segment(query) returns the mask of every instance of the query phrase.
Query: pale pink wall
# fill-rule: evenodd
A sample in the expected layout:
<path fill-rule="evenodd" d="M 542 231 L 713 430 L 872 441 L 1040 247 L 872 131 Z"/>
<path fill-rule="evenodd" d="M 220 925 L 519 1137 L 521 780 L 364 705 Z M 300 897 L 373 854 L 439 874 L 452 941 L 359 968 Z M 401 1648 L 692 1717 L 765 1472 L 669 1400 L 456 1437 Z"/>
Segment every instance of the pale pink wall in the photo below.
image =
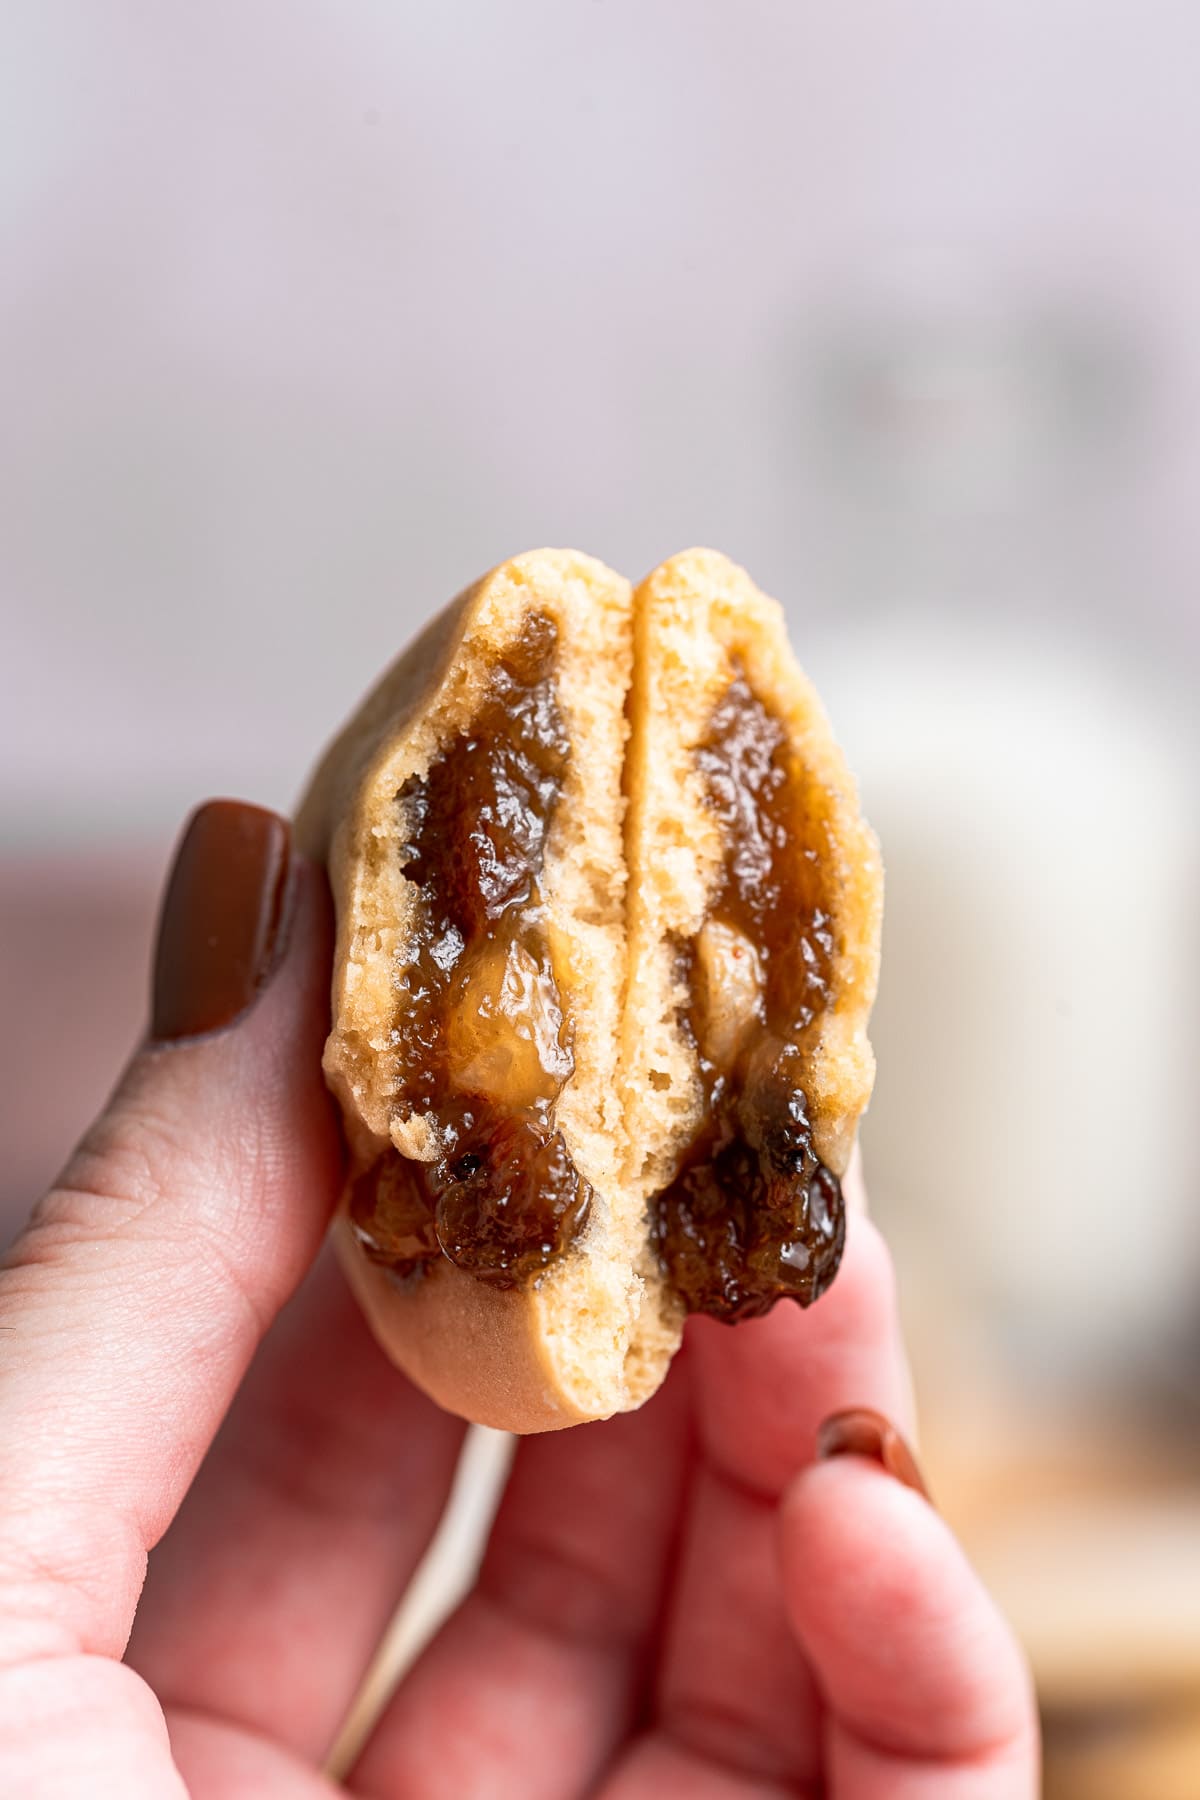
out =
<path fill-rule="evenodd" d="M 1196 227 L 1200 13 L 1141 0 L 920 0 L 828 6 L 656 0 L 572 7 L 545 0 L 502 6 L 228 0 L 198 8 L 23 0 L 8 9 L 0 71 L 0 322 L 7 370 L 0 426 L 0 587 L 7 620 L 0 727 L 0 829 L 24 844 L 167 831 L 195 792 L 234 787 L 286 804 L 317 742 L 429 606 L 503 554 L 539 541 L 575 541 L 635 572 L 698 537 L 739 553 L 806 618 L 833 607 L 832 632 L 861 605 L 813 474 L 804 373 L 815 333 L 859 308 L 887 322 L 916 275 L 917 311 L 986 305 L 1003 321 L 1051 307 L 1124 336 L 1148 372 L 1135 455 L 1096 516 L 1111 607 L 1178 631 L 1196 588 L 1200 402 L 1200 245 Z"/>

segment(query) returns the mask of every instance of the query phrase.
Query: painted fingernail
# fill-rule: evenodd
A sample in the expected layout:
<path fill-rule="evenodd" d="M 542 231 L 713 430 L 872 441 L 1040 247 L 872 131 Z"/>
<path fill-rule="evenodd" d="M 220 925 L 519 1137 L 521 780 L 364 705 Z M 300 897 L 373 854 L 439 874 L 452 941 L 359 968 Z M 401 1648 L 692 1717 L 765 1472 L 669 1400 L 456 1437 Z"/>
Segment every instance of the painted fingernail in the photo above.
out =
<path fill-rule="evenodd" d="M 818 1462 L 842 1455 L 858 1455 L 876 1461 L 898 1480 L 931 1502 L 931 1497 L 911 1450 L 897 1429 L 881 1413 L 865 1408 L 856 1408 L 835 1413 L 824 1420 L 817 1432 L 816 1457 Z"/>
<path fill-rule="evenodd" d="M 291 838 L 289 823 L 272 812 L 235 800 L 216 800 L 197 809 L 184 830 L 162 902 L 154 964 L 151 1035 L 158 1040 L 174 1040 L 222 1029 L 247 1009 L 269 981 L 283 950 L 287 924 Z"/>

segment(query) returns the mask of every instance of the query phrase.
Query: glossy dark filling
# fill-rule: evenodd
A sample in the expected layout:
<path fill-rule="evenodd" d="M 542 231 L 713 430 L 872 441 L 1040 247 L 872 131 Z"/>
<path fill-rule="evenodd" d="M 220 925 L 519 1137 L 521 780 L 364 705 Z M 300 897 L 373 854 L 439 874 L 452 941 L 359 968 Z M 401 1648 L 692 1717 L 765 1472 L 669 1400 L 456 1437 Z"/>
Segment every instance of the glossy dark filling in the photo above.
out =
<path fill-rule="evenodd" d="M 708 737 L 695 755 L 726 844 L 723 872 L 702 934 L 681 949 L 691 997 L 686 1020 L 697 1044 L 707 1105 L 703 1123 L 673 1181 L 652 1206 L 652 1218 L 664 1270 L 688 1308 L 730 1321 L 761 1315 L 783 1296 L 808 1304 L 823 1292 L 835 1275 L 844 1241 L 844 1212 L 839 1179 L 816 1157 L 802 1075 L 807 1039 L 828 998 L 834 946 L 823 879 L 827 825 L 821 792 L 803 779 L 788 756 L 784 728 L 765 710 L 740 670 L 714 711 Z M 724 967 L 753 966 L 744 980 L 740 1021 L 731 1026 L 720 988 L 714 985 L 712 943 L 724 948 Z"/>
<path fill-rule="evenodd" d="M 413 957 L 399 977 L 396 1112 L 430 1118 L 442 1149 L 434 1162 L 417 1162 L 391 1151 L 355 1181 L 350 1219 L 369 1257 L 408 1275 L 442 1255 L 478 1278 L 504 1288 L 535 1276 L 579 1235 L 592 1198 L 553 1123 L 554 1103 L 573 1070 L 570 1022 L 564 1016 L 546 939 L 539 889 L 545 847 L 570 748 L 554 693 L 555 625 L 535 614 L 497 669 L 485 701 L 467 731 L 448 745 L 423 779 L 411 778 L 396 796 L 407 830 L 402 872 L 421 888 L 423 902 Z"/>

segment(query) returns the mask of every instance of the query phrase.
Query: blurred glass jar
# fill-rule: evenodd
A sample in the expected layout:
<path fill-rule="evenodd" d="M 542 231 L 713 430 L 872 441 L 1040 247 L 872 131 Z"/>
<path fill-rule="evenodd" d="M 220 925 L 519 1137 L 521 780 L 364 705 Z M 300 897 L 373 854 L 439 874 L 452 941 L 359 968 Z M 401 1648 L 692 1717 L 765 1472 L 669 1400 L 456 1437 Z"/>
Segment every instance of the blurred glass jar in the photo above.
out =
<path fill-rule="evenodd" d="M 874 1030 L 881 1076 L 865 1132 L 874 1204 L 898 1247 L 918 1350 L 988 1338 L 1010 1372 L 1061 1385 L 1135 1379 L 1200 1311 L 1200 1245 L 1194 1096 L 1200 1064 L 1194 999 L 1200 848 L 1196 733 L 1179 659 L 1123 579 L 1138 562 L 1135 524 L 1120 502 L 1125 476 L 1141 452 L 1142 363 L 1120 334 L 1087 317 L 934 292 L 842 318 L 816 345 L 804 391 L 824 522 L 825 578 L 840 607 L 821 654 L 821 682 L 883 844 L 888 873 L 884 974 Z"/>

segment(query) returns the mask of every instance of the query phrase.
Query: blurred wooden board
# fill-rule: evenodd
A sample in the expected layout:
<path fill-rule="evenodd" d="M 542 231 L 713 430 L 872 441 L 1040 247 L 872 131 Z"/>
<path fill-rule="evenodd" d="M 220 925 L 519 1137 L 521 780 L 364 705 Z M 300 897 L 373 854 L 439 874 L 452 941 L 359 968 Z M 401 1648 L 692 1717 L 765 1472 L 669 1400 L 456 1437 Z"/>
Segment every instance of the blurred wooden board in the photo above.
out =
<path fill-rule="evenodd" d="M 936 1499 L 1028 1651 L 1042 1703 L 1052 1711 L 1088 1713 L 1194 1701 L 1200 1711 L 1200 1456 L 1192 1433 L 1176 1429 L 1148 1408 L 1104 1414 L 1080 1404 L 1067 1413 L 982 1388 L 971 1412 L 934 1414 L 922 1446 Z M 1200 1773 L 1192 1799 L 1200 1800 Z"/>
<path fill-rule="evenodd" d="M 1200 1715 L 1200 1711 L 1126 1720 L 1107 1729 L 1101 1727 L 1080 1736 L 1070 1728 L 1057 1733 L 1051 1722 L 1046 1734 L 1045 1773 L 1045 1800 L 1196 1800 L 1200 1792 Z"/>
<path fill-rule="evenodd" d="M 968 1536 L 968 1549 L 982 1577 L 1008 1614 L 1031 1659 L 1044 1706 L 1089 1710 L 1200 1695 L 1200 1494 L 1184 1492 L 1129 1498 L 1094 1493 L 1009 1511 Z M 1192 1799 L 1200 1798 L 1200 1764 Z"/>

